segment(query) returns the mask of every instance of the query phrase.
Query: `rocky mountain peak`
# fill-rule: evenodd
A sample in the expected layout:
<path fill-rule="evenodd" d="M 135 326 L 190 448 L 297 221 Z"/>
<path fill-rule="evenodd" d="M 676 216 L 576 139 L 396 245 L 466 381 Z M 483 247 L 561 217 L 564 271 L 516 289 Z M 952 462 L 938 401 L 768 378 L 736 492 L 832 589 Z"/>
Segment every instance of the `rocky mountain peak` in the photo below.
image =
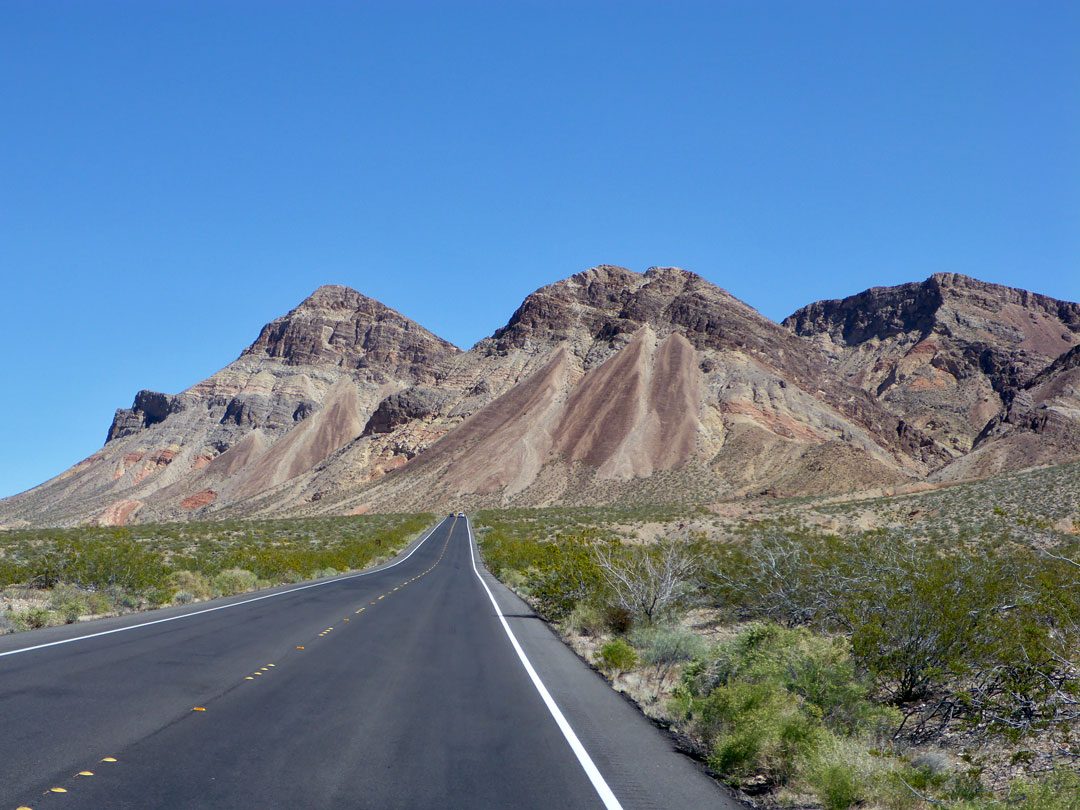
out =
<path fill-rule="evenodd" d="M 372 298 L 366 296 L 354 289 L 343 285 L 333 284 L 326 284 L 319 287 L 284 317 L 288 317 L 294 313 L 309 311 L 337 311 L 346 312 L 367 311 L 373 313 L 389 312 L 396 314 L 391 308 Z"/>
<path fill-rule="evenodd" d="M 643 274 L 612 265 L 601 265 L 541 288 L 527 297 L 507 324 L 481 345 L 489 352 L 501 353 L 530 346 L 548 346 L 567 341 L 578 344 L 626 338 L 646 324 L 662 336 L 677 331 L 684 332 L 694 345 L 732 343 L 764 333 L 775 333 L 786 341 L 784 330 L 723 290 L 691 272 L 675 267 L 652 267 Z"/>
<path fill-rule="evenodd" d="M 413 376 L 426 379 L 441 360 L 460 350 L 389 307 L 350 288 L 338 285 L 323 285 L 290 312 L 264 326 L 257 340 L 243 352 L 242 356 L 277 359 L 287 365 L 315 365 L 355 369 L 376 367 L 392 376 Z"/>

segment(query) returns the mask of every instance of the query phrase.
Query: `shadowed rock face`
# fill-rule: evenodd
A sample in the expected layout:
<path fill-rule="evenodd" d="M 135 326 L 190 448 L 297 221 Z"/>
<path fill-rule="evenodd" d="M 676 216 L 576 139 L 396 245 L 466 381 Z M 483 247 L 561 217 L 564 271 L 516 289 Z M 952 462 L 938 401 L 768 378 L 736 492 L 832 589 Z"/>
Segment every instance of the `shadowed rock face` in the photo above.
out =
<path fill-rule="evenodd" d="M 391 395 L 381 402 L 366 424 L 362 435 L 391 433 L 395 428 L 413 420 L 433 416 L 438 413 L 444 398 L 437 389 L 426 387 L 415 387 Z"/>
<path fill-rule="evenodd" d="M 106 442 L 125 436 L 164 421 L 169 415 L 184 410 L 184 404 L 179 398 L 147 390 L 143 390 L 137 393 L 131 409 L 118 409 L 108 433 Z"/>
<path fill-rule="evenodd" d="M 845 300 L 817 302 L 778 325 L 706 280 L 679 268 L 653 268 L 643 274 L 603 265 L 542 288 L 526 298 L 505 327 L 464 353 L 385 306 L 346 287 L 323 286 L 291 312 L 267 325 L 235 362 L 179 395 L 140 391 L 131 409 L 118 410 L 104 449 L 47 483 L 0 503 L 0 525 L 133 521 L 459 507 L 652 500 L 709 502 L 722 497 L 835 493 L 933 478 L 964 477 L 1080 454 L 1080 306 L 947 273 L 895 288 L 875 288 Z"/>

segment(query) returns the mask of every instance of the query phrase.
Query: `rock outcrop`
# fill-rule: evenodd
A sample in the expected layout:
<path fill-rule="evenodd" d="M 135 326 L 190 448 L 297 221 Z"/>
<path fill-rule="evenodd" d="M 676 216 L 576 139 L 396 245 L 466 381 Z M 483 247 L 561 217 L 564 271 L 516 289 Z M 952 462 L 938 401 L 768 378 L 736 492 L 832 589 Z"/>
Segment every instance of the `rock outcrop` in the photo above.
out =
<path fill-rule="evenodd" d="M 968 455 L 979 446 L 1003 437 L 1007 425 L 1031 425 L 1028 391 L 1080 344 L 1080 305 L 945 272 L 932 276 L 924 282 L 870 290 L 842 300 L 816 302 L 802 309 L 783 321 L 794 333 L 811 341 L 845 379 L 872 394 L 885 406 L 948 450 L 957 462 L 944 476 L 980 474 Z M 1027 451 L 1009 460 L 1008 467 L 1025 466 Z M 1030 459 L 1047 460 L 1037 452 Z M 1071 431 L 1061 422 L 1057 430 Z"/>

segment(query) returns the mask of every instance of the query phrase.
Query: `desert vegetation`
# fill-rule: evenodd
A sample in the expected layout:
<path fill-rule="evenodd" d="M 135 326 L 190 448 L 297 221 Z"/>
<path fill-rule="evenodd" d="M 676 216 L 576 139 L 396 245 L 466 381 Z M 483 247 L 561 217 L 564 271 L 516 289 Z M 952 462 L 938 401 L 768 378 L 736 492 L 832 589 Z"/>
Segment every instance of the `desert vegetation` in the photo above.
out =
<path fill-rule="evenodd" d="M 429 514 L 407 514 L 147 525 L 130 528 L 31 529 L 0 532 L 0 633 L 74 622 L 86 617 L 107 615 L 234 594 L 366 567 L 393 555 L 435 519 Z"/>
<path fill-rule="evenodd" d="M 722 527 L 682 508 L 656 509 L 652 514 L 555 510 L 480 513 L 478 539 L 488 568 L 524 596 L 579 652 L 711 767 L 715 774 L 761 806 L 843 808 L 1080 808 L 1080 743 L 1080 547 L 1059 521 L 1070 510 L 1049 503 L 1065 477 L 1068 494 L 1080 469 L 1069 466 L 1022 476 L 1020 497 L 989 500 L 960 486 L 928 493 L 931 505 L 913 498 L 880 500 L 873 507 L 904 519 L 880 528 L 824 530 L 799 519 L 809 504 L 778 504 L 773 519 L 726 522 Z M 1032 497 L 1047 517 L 1019 514 Z M 944 498 L 972 504 L 970 512 L 952 510 Z M 822 507 L 832 514 L 867 505 Z M 635 527 L 653 526 L 644 541 Z"/>

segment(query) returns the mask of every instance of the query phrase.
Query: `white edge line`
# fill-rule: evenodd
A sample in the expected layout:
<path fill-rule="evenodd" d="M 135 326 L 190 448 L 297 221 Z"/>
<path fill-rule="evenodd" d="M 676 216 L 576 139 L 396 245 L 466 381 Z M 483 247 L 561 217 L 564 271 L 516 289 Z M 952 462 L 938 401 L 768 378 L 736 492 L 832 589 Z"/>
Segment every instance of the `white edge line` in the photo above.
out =
<path fill-rule="evenodd" d="M 490 589 L 477 568 L 475 555 L 473 550 L 474 540 L 470 521 L 465 519 L 469 535 L 470 556 L 475 573 L 494 607 L 496 613 L 513 647 L 530 678 L 604 804 L 606 810 L 622 810 L 622 806 L 608 785 L 533 667 L 508 624 Z"/>
<path fill-rule="evenodd" d="M 304 590 L 377 573 L 393 567 L 407 560 L 448 518 L 443 518 L 430 529 L 425 537 L 419 541 L 409 553 L 394 562 L 376 569 L 363 571 L 278 592 L 240 601 L 170 617 L 76 637 L 41 644 L 0 653 L 0 658 L 8 656 L 75 642 L 188 618 L 208 613 L 227 609 Z"/>

